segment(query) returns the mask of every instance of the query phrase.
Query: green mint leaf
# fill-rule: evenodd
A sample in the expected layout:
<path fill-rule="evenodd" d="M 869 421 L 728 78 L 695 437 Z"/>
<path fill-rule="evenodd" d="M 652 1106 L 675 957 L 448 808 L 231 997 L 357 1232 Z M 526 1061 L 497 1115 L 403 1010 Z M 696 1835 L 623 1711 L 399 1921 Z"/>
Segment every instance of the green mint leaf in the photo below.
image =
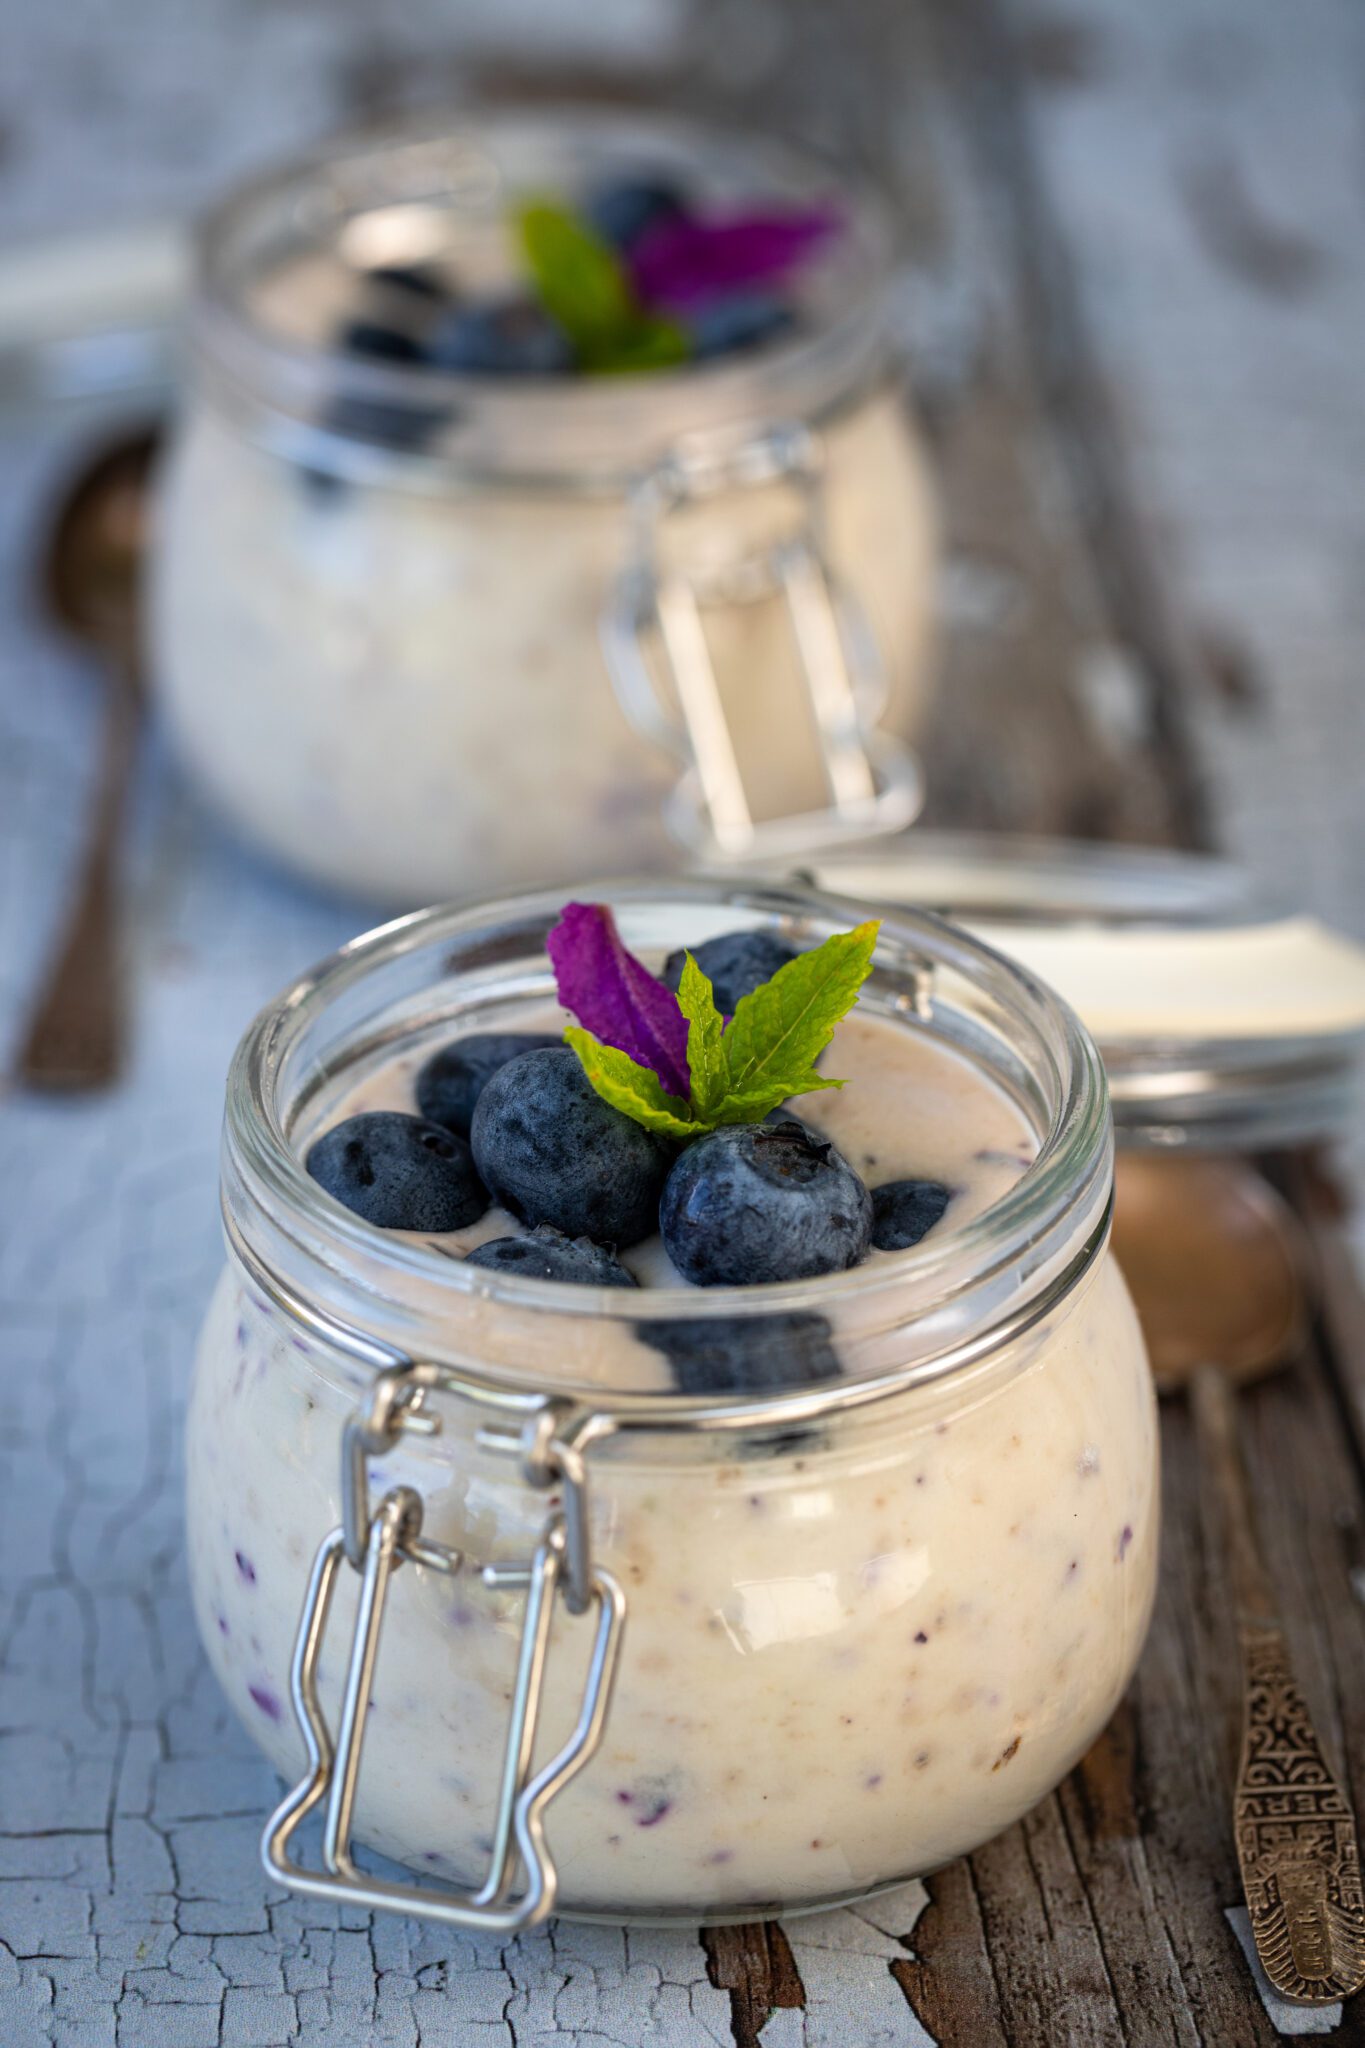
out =
<path fill-rule="evenodd" d="M 744 1090 L 729 1089 L 718 1101 L 709 1118 L 712 1125 L 761 1122 L 771 1111 L 780 1107 L 791 1097 L 829 1089 L 840 1089 L 847 1084 L 844 1080 L 825 1077 L 812 1070 L 794 1080 L 791 1085 L 775 1081 L 760 1087 Z"/>
<path fill-rule="evenodd" d="M 653 1070 L 640 1065 L 627 1054 L 603 1044 L 583 1028 L 571 1025 L 565 1034 L 595 1091 L 604 1100 L 645 1127 L 676 1138 L 693 1138 L 711 1126 L 692 1117 L 688 1104 L 666 1093 Z"/>
<path fill-rule="evenodd" d="M 678 1009 L 687 1024 L 686 1060 L 690 1079 L 690 1101 L 666 1092 L 657 1072 L 575 1024 L 565 1034 L 595 1091 L 604 1100 L 645 1127 L 686 1142 L 722 1125 L 758 1122 L 792 1097 L 845 1086 L 845 1081 L 818 1073 L 815 1062 L 828 1044 L 839 1021 L 854 1004 L 870 970 L 880 924 L 872 920 L 851 932 L 835 935 L 812 953 L 800 955 L 740 1002 L 727 1025 L 718 1011 L 711 982 L 690 952 L 686 955 L 677 998 Z"/>
<path fill-rule="evenodd" d="M 724 1022 L 715 1004 L 711 982 L 688 951 L 678 991 L 678 1005 L 688 1022 L 687 1060 L 691 1081 L 691 1109 L 697 1118 L 708 1121 L 728 1090 L 729 1070 L 723 1039 Z"/>
<path fill-rule="evenodd" d="M 833 935 L 814 951 L 799 955 L 739 1002 L 723 1038 L 729 1071 L 729 1093 L 735 1100 L 756 1101 L 775 1091 L 771 1106 L 808 1087 L 815 1062 L 830 1042 L 835 1027 L 854 1003 L 870 969 L 880 923 L 874 919 L 847 933 Z"/>
<path fill-rule="evenodd" d="M 583 345 L 583 366 L 590 374 L 603 375 L 627 374 L 672 367 L 688 360 L 693 350 L 687 331 L 675 322 L 659 316 L 637 313 L 631 324 L 618 330 L 606 339 L 595 337 Z"/>
<path fill-rule="evenodd" d="M 591 361 L 595 354 L 610 357 L 611 350 L 639 319 L 628 277 L 615 252 L 567 208 L 548 201 L 528 203 L 518 212 L 517 223 L 522 252 L 543 306 Z"/>

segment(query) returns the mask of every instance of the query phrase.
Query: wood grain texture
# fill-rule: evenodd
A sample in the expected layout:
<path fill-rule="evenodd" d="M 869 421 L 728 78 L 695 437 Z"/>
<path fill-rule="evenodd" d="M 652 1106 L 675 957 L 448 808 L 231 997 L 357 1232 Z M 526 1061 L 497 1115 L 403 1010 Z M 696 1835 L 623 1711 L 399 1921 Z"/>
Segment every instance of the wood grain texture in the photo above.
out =
<path fill-rule="evenodd" d="M 758 2048 L 759 2036 L 775 2011 L 804 2009 L 807 1995 L 786 1935 L 778 1922 L 703 1929 L 701 1937 L 712 1985 L 729 1993 L 732 2032 L 735 2048 Z"/>
<path fill-rule="evenodd" d="M 994 0 L 942 0 L 928 9 L 933 47 L 983 218 L 981 226 L 1006 282 L 981 370 L 986 392 L 957 453 L 949 436 L 942 467 L 950 537 L 972 556 L 1014 566 L 1027 613 L 1006 643 L 980 646 L 988 723 L 961 716 L 952 653 L 946 667 L 941 749 L 1004 723 L 996 761 L 1039 756 L 1040 783 L 1025 798 L 1030 827 L 1076 836 L 1203 844 L 1210 834 L 1203 790 L 1185 728 L 1185 703 L 1199 677 L 1198 654 L 1167 592 L 1128 491 L 1126 456 L 1108 384 L 1089 340 L 1071 264 L 1041 187 L 1028 121 L 1018 39 L 1011 11 Z M 941 783 L 945 817 L 971 816 L 970 775 L 936 779 L 931 749 L 931 789 Z M 1015 823 L 996 814 L 982 824 Z"/>

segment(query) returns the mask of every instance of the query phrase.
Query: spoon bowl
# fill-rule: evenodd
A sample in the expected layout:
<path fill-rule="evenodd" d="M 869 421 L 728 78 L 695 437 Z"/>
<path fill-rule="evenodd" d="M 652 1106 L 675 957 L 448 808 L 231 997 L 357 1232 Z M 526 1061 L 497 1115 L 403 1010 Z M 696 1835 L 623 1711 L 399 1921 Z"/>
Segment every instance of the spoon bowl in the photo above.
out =
<path fill-rule="evenodd" d="M 43 593 L 50 613 L 73 637 L 105 646 L 114 634 L 132 639 L 141 607 L 141 574 L 147 539 L 150 477 L 159 437 L 150 427 L 117 442 L 84 468 L 67 492 L 50 527 L 41 570 Z"/>
<path fill-rule="evenodd" d="M 1304 1285 L 1309 1250 L 1298 1218 L 1268 1183 L 1243 1160 L 1203 1155 L 1134 1153 L 1121 1156 L 1116 1171 L 1114 1247 L 1138 1309 L 1158 1390 L 1167 1395 L 1188 1385 L 1200 1368 L 1213 1363 L 1232 1382 L 1243 1385 L 1281 1367 L 1298 1349 L 1305 1331 Z"/>

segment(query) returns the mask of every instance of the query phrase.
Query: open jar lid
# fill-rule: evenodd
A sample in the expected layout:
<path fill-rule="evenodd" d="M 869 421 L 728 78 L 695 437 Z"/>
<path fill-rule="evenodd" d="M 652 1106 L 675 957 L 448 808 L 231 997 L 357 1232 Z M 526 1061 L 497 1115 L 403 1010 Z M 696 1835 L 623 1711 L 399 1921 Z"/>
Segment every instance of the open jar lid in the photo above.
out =
<path fill-rule="evenodd" d="M 826 890 L 940 911 L 1037 974 L 1067 999 L 1092 1031 L 1106 1064 L 1119 1143 L 1147 1147 L 1195 1146 L 1233 1150 L 1297 1143 L 1334 1134 L 1350 1112 L 1365 1044 L 1365 950 L 1309 917 L 1278 912 L 1240 869 L 1225 861 L 1148 849 L 987 834 L 917 833 L 825 856 L 813 873 Z"/>
<path fill-rule="evenodd" d="M 421 423 L 419 468 L 610 489 L 690 438 L 746 438 L 757 423 L 815 423 L 859 392 L 885 367 L 889 222 L 880 199 L 814 155 L 724 129 L 594 107 L 536 107 L 430 117 L 350 137 L 240 189 L 205 220 L 190 324 L 196 358 L 243 424 L 303 458 L 299 436 L 324 430 L 395 457 L 416 444 L 373 423 L 398 416 Z M 359 309 L 365 284 L 401 268 L 445 276 L 451 291 L 490 299 L 525 286 L 512 223 L 517 205 L 535 198 L 574 203 L 609 180 L 667 180 L 703 212 L 749 207 L 827 209 L 838 225 L 793 281 L 791 331 L 753 350 L 628 374 L 492 376 L 357 354 L 338 340 Z"/>

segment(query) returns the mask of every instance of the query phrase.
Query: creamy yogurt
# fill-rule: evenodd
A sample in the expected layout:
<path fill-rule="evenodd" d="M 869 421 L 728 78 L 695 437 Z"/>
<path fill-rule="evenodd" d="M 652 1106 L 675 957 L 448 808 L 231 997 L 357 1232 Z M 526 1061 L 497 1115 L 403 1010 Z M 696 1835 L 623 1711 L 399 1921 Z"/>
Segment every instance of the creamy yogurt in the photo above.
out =
<path fill-rule="evenodd" d="M 593 1479 L 595 1553 L 626 1590 L 628 1615 L 619 1680 L 602 1749 L 548 1816 L 565 1911 L 622 1917 L 728 1915 L 819 1904 L 934 1868 L 1008 1825 L 1057 1782 L 1106 1724 L 1132 1672 L 1147 1624 L 1154 1585 L 1158 1520 L 1153 1397 L 1136 1319 L 1107 1251 L 1049 1313 L 973 1365 L 777 1444 L 736 1443 L 729 1455 L 673 1437 L 604 1445 Z M 303 1755 L 288 1705 L 287 1669 L 311 1554 L 338 1517 L 339 1431 L 361 1388 L 354 1369 L 297 1330 L 233 1271 L 219 1286 L 201 1341 L 189 1422 L 189 1542 L 196 1607 L 212 1663 L 245 1725 L 284 1774 L 297 1776 Z M 357 1816 L 358 1838 L 438 1880 L 466 1883 L 483 1875 L 520 1620 L 520 1596 L 404 1565 L 394 1587 L 371 1704 Z M 825 1064 L 851 1085 L 797 1104 L 870 1182 L 928 1176 L 953 1190 L 939 1233 L 959 1234 L 1015 1183 L 1035 1152 L 1025 1116 L 982 1070 L 911 1024 L 860 1014 L 842 1024 Z M 375 1482 L 415 1484 L 427 1501 L 425 1529 L 474 1561 L 529 1554 L 544 1507 L 471 1440 L 468 1418 L 452 1414 L 442 1436 L 381 1461 Z M 561 1357 L 566 1382 L 666 1386 L 668 1368 L 619 1315 L 582 1319 Z M 343 1080 L 318 1099 L 300 1136 L 358 1108 L 408 1108 L 424 1045 Z M 545 1745 L 566 1735 L 576 1709 L 590 1626 L 556 1618 Z M 345 1571 L 321 1675 L 333 1722 L 355 1582 Z M 841 1275 L 811 1289 L 841 1343 Z M 517 1226 L 496 1211 L 447 1247 L 452 1253 Z M 626 1255 L 646 1283 L 671 1278 L 660 1247 Z"/>
<path fill-rule="evenodd" d="M 630 725 L 614 693 L 600 642 L 602 614 L 632 547 L 625 497 L 503 487 L 428 489 L 321 479 L 249 440 L 213 402 L 193 401 L 164 478 L 151 597 L 157 681 L 181 754 L 218 807 L 291 867 L 363 894 L 406 904 L 573 876 L 677 866 L 684 856 L 662 815 L 680 766 Z M 927 487 L 900 397 L 885 388 L 824 429 L 824 505 L 829 561 L 861 603 L 884 660 L 889 689 L 885 729 L 912 735 L 925 703 L 933 534 Z M 775 597 L 707 612 L 707 633 L 750 802 L 759 819 L 816 809 L 829 802 L 796 679 L 791 623 Z M 791 509 L 752 491 L 710 503 L 691 547 L 714 561 L 740 561 L 792 523 Z"/>

